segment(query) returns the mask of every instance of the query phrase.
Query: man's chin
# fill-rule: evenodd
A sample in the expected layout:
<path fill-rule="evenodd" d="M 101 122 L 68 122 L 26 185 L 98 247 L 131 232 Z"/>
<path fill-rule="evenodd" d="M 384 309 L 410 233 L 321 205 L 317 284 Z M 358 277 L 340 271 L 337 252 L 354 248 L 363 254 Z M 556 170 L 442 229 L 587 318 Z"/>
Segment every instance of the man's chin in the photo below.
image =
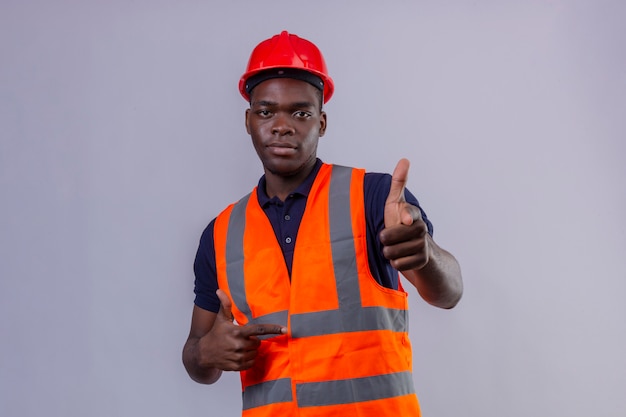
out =
<path fill-rule="evenodd" d="M 299 171 L 299 169 L 289 169 L 281 167 L 280 168 L 274 167 L 266 167 L 267 171 L 273 175 L 275 176 L 286 177 L 291 177 L 296 175 Z"/>
<path fill-rule="evenodd" d="M 299 174 L 305 168 L 306 164 L 289 161 L 280 161 L 277 163 L 270 163 L 264 165 L 265 169 L 270 173 L 275 176 L 286 177 L 291 177 Z"/>

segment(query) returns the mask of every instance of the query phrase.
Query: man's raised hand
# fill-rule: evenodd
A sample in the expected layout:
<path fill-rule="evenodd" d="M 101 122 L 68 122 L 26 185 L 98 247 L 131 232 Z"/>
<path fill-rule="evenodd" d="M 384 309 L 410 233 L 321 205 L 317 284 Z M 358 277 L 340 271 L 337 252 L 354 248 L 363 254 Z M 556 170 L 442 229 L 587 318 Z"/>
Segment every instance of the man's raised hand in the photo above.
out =
<path fill-rule="evenodd" d="M 384 215 L 384 221 L 385 227 L 379 235 L 380 240 L 383 245 L 383 255 L 390 261 L 392 266 L 401 271 L 422 268 L 428 261 L 428 229 L 422 218 L 419 208 L 406 202 L 404 193 L 408 177 L 410 162 L 406 159 L 400 159 L 393 172 L 389 193 L 385 202 Z"/>

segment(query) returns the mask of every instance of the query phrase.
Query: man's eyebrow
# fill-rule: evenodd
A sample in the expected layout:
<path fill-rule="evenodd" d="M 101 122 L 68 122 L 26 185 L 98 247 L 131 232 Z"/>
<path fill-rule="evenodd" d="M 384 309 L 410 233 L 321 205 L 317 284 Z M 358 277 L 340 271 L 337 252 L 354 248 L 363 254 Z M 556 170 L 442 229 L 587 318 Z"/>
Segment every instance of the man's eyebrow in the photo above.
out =
<path fill-rule="evenodd" d="M 301 108 L 314 107 L 315 105 L 314 103 L 306 101 L 302 101 L 304 102 L 296 102 L 291 105 L 294 108 Z"/>
<path fill-rule="evenodd" d="M 251 107 L 253 106 L 270 107 L 274 107 L 279 106 L 277 102 L 266 100 L 260 100 L 251 102 Z M 315 107 L 315 104 L 309 101 L 301 101 L 297 102 L 294 102 L 287 105 L 290 108 L 306 108 Z"/>
<path fill-rule="evenodd" d="M 266 106 L 264 107 L 271 106 L 275 106 L 278 104 L 275 102 L 264 100 L 260 100 L 258 101 L 253 101 L 251 104 L 251 106 Z"/>

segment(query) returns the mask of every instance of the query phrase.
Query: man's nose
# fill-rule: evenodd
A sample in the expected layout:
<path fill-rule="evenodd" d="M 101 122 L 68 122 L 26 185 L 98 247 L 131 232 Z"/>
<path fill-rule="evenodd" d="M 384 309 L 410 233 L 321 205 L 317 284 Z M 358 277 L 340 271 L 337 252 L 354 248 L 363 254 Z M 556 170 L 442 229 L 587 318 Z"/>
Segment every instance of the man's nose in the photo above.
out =
<path fill-rule="evenodd" d="M 272 129 L 272 133 L 279 136 L 290 135 L 296 133 L 291 120 L 287 115 L 282 115 L 278 114 L 275 118 L 275 122 Z"/>

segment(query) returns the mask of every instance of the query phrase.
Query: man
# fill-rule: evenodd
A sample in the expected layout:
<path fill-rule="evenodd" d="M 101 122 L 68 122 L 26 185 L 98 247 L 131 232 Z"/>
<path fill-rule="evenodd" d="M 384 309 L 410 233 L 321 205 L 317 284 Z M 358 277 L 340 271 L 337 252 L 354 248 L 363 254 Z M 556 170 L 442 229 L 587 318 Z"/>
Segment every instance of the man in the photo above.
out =
<path fill-rule="evenodd" d="M 438 246 L 431 237 L 432 227 L 414 196 L 405 189 L 409 166 L 407 159 L 400 160 L 392 176 L 322 163 L 316 156 L 318 140 L 326 131 L 327 117 L 321 106 L 331 98 L 334 87 L 319 49 L 311 42 L 284 31 L 256 46 L 239 86 L 242 96 L 251 103 L 245 114 L 245 126 L 264 168 L 264 175 L 251 193 L 226 209 L 204 230 L 194 265 L 196 276 L 196 295 L 190 334 L 183 350 L 183 362 L 191 378 L 200 383 L 213 384 L 224 371 L 240 371 L 243 390 L 243 416 L 322 416 L 333 415 L 386 416 L 420 416 L 411 373 L 411 351 L 407 331 L 408 300 L 397 275 L 399 270 L 427 302 L 442 308 L 453 308 L 463 294 L 460 267 L 452 255 Z"/>

